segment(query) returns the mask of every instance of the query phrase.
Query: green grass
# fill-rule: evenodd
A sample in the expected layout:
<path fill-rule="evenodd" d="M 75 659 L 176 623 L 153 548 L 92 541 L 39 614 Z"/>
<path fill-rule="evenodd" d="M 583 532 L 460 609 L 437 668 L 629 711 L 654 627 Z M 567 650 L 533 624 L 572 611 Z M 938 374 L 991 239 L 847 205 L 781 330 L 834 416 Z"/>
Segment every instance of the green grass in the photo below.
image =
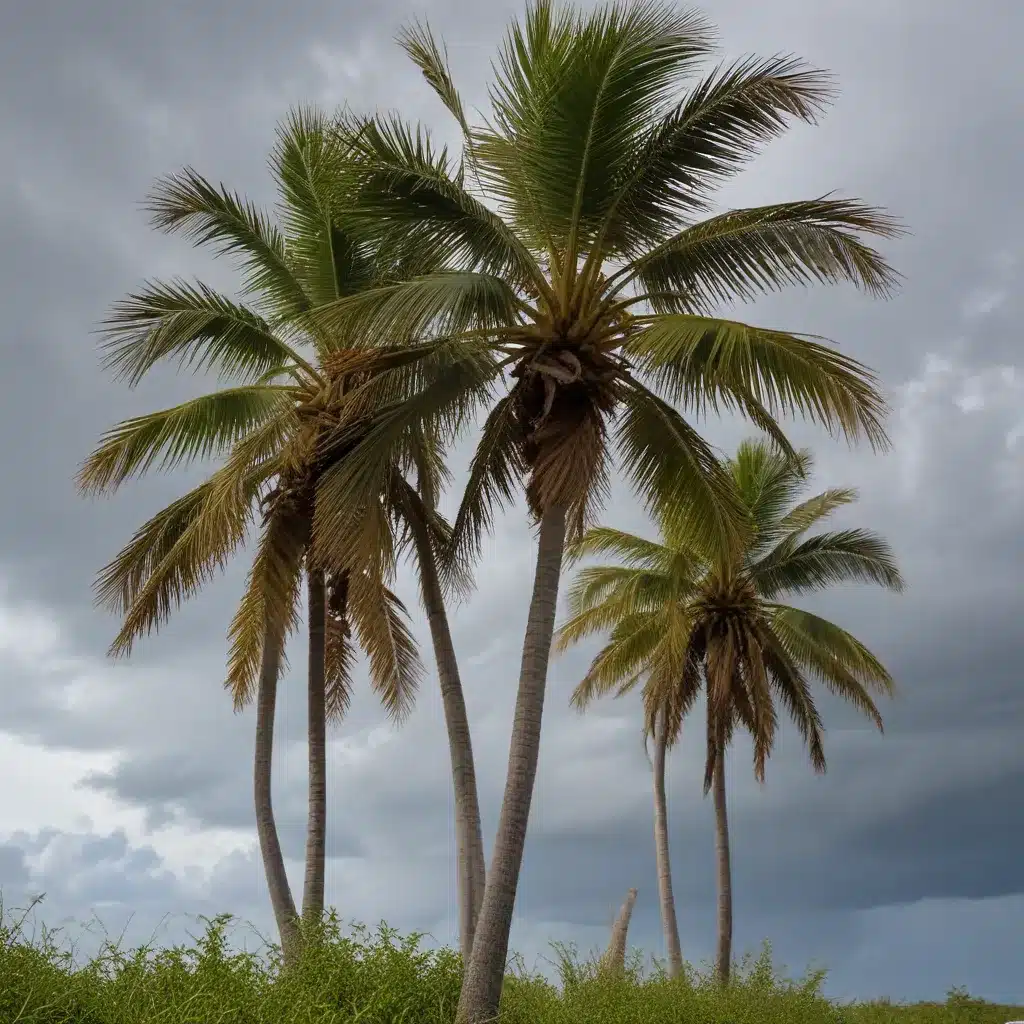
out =
<path fill-rule="evenodd" d="M 402 938 L 383 925 L 375 934 L 360 928 L 344 937 L 333 915 L 298 969 L 281 977 L 277 949 L 270 944 L 267 961 L 250 952 L 232 952 L 227 945 L 228 914 L 209 921 L 194 946 L 157 950 L 145 947 L 126 954 L 109 941 L 87 965 L 75 966 L 73 950 L 59 949 L 50 931 L 37 943 L 25 940 L 21 921 L 6 925 L 0 903 L 0 1024 L 186 1024 L 272 1024 L 355 1022 L 367 1024 L 447 1024 L 453 1020 L 460 984 L 460 957 L 450 949 L 421 949 L 421 935 Z M 1021 1008 L 995 1006 L 954 990 L 942 1004 L 836 1004 L 820 994 L 826 972 L 817 970 L 796 981 L 777 977 L 767 945 L 759 957 L 747 957 L 738 967 L 734 984 L 722 992 L 708 975 L 688 967 L 684 978 L 669 982 L 661 970 L 643 971 L 637 956 L 620 979 L 602 975 L 593 959 L 582 962 L 572 947 L 555 946 L 555 962 L 562 983 L 560 988 L 520 964 L 507 980 L 502 1003 L 502 1024 L 810 1024 L 998 1024 L 1024 1016 Z"/>

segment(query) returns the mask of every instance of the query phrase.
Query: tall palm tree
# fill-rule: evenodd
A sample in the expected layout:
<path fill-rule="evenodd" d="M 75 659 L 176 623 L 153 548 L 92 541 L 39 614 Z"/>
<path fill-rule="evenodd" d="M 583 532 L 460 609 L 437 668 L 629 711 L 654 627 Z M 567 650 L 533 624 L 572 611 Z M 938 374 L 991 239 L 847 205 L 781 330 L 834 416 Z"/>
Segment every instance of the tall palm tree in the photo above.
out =
<path fill-rule="evenodd" d="M 326 720 L 343 713 L 349 700 L 353 659 L 351 628 L 369 659 L 371 680 L 392 716 L 400 718 L 409 708 L 421 669 L 403 607 L 387 585 L 397 555 L 408 544 L 414 551 L 434 643 L 452 749 L 464 908 L 479 902 L 484 868 L 474 770 L 465 709 L 435 558 L 450 533 L 434 504 L 447 475 L 436 440 L 420 433 L 392 451 L 380 492 L 360 511 L 379 525 L 376 549 L 342 563 L 320 551 L 313 533 L 313 509 L 323 469 L 342 458 L 375 401 L 392 399 L 402 386 L 404 362 L 393 353 L 340 351 L 304 317 L 315 306 L 369 285 L 384 269 L 373 250 L 346 230 L 336 208 L 335 182 L 342 149 L 322 114 L 306 109 L 284 122 L 271 165 L 281 198 L 282 230 L 248 202 L 188 170 L 161 183 L 149 202 L 156 224 L 238 258 L 245 274 L 245 306 L 201 284 L 153 284 L 119 304 L 107 322 L 107 364 L 132 385 L 166 358 L 235 378 L 238 385 L 120 424 L 107 433 L 81 470 L 78 483 L 87 492 L 108 492 L 157 465 L 166 470 L 205 456 L 225 459 L 207 480 L 149 520 L 98 577 L 97 596 L 124 616 L 111 653 L 128 654 L 136 638 L 153 630 L 223 567 L 259 518 L 259 537 L 244 596 L 230 628 L 231 649 L 227 684 L 240 708 L 258 687 L 254 785 L 257 825 L 270 893 L 287 961 L 295 959 L 300 938 L 271 803 L 271 758 L 277 685 L 287 636 L 296 626 L 299 585 L 304 575 L 308 591 L 310 808 L 302 915 L 313 924 L 322 918 L 326 819 Z"/>
<path fill-rule="evenodd" d="M 872 694 L 892 694 L 892 680 L 883 665 L 855 638 L 835 624 L 805 610 L 778 602 L 782 596 L 807 594 L 843 582 L 869 582 L 900 591 L 904 584 L 886 541 L 866 530 L 850 529 L 808 535 L 808 530 L 857 497 L 851 489 L 832 489 L 795 504 L 813 464 L 809 452 L 803 451 L 794 459 L 762 442 L 746 441 L 728 465 L 739 498 L 749 517 L 743 550 L 727 558 L 705 546 L 670 515 L 659 516 L 662 539 L 657 542 L 609 528 L 593 528 L 572 548 L 572 557 L 614 554 L 619 564 L 588 567 L 579 572 L 569 591 L 571 617 L 558 632 L 557 647 L 565 649 L 592 633 L 610 631 L 610 636 L 571 697 L 581 710 L 594 698 L 613 690 L 620 696 L 644 679 L 645 735 L 655 735 L 655 835 L 663 922 L 673 974 L 681 967 L 670 872 L 664 789 L 665 751 L 678 741 L 683 722 L 703 686 L 707 697 L 707 742 L 704 791 L 712 790 L 715 810 L 718 911 L 717 973 L 724 984 L 730 976 L 732 923 L 731 873 L 724 771 L 725 751 L 738 723 L 754 737 L 754 773 L 761 782 L 777 729 L 776 700 L 784 705 L 806 741 L 815 771 L 825 771 L 821 721 L 808 683 L 811 676 L 869 716 L 881 731 L 883 723 Z"/>
<path fill-rule="evenodd" d="M 496 1014 L 536 770 L 561 561 L 566 538 L 580 534 L 600 505 L 614 459 L 649 508 L 665 495 L 707 543 L 736 548 L 741 514 L 711 449 L 674 406 L 736 408 L 784 445 L 776 414 L 800 413 L 848 436 L 884 446 L 884 402 L 868 369 L 816 340 L 716 317 L 716 303 L 798 283 L 852 281 L 873 295 L 887 294 L 896 275 L 862 237 L 897 233 L 885 213 L 859 202 L 828 197 L 723 213 L 705 219 L 713 189 L 795 120 L 813 121 L 830 95 L 830 78 L 789 58 L 748 59 L 720 67 L 679 93 L 713 43 L 702 17 L 648 0 L 605 4 L 588 13 L 538 0 L 512 26 L 497 60 L 488 121 L 471 126 L 440 47 L 424 25 L 408 28 L 401 42 L 463 131 L 461 156 L 434 149 L 427 129 L 392 116 L 343 118 L 339 129 L 353 147 L 348 188 L 356 217 L 384 248 L 408 254 L 408 278 L 324 305 L 312 317 L 343 346 L 372 344 L 375 338 L 411 339 L 449 367 L 416 396 L 385 411 L 345 462 L 326 472 L 335 496 L 320 495 L 315 528 L 332 548 L 365 546 L 361 524 L 344 505 L 377 490 L 383 453 L 411 427 L 462 421 L 472 412 L 487 411 L 455 530 L 453 550 L 470 553 L 522 482 L 539 531 L 535 582 L 527 621 L 505 792 L 471 960 L 463 986 L 458 1020 L 478 1024 Z"/>

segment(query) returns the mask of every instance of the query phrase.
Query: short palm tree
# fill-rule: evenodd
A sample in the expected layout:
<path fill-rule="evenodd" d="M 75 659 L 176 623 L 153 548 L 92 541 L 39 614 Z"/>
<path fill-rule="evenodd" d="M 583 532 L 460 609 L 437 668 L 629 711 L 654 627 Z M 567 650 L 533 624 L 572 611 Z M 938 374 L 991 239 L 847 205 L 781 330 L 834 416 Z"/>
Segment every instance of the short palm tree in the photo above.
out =
<path fill-rule="evenodd" d="M 281 194 L 282 231 L 250 204 L 188 170 L 161 183 L 149 203 L 156 223 L 239 258 L 245 273 L 246 306 L 199 284 L 153 284 L 119 304 L 106 324 L 108 365 L 133 385 L 157 363 L 169 358 L 232 378 L 233 385 L 159 412 L 125 421 L 109 431 L 81 469 L 79 483 L 86 492 L 108 492 L 157 465 L 166 470 L 205 456 L 224 460 L 205 481 L 146 522 L 97 579 L 98 597 L 125 619 L 111 652 L 127 655 L 135 639 L 153 630 L 225 565 L 258 519 L 259 534 L 245 592 L 231 626 L 227 685 L 240 708 L 258 688 L 254 779 L 257 825 L 270 893 L 287 963 L 298 953 L 300 938 L 271 803 L 271 761 L 276 692 L 287 636 L 295 629 L 301 579 L 308 588 L 310 805 L 302 915 L 309 924 L 320 923 L 324 902 L 327 717 L 343 714 L 349 700 L 354 660 L 351 631 L 369 658 L 370 678 L 390 714 L 399 719 L 411 705 L 421 668 L 403 606 L 388 586 L 396 555 L 409 543 L 415 556 L 434 645 L 451 745 L 463 894 L 464 942 L 471 944 L 473 911 L 482 897 L 484 862 L 472 755 L 464 702 L 434 553 L 448 546 L 448 528 L 434 507 L 446 473 L 436 439 L 417 433 L 392 451 L 380 492 L 360 512 L 379 525 L 376 548 L 342 564 L 319 550 L 312 528 L 317 489 L 325 468 L 344 458 L 373 402 L 394 397 L 403 379 L 401 359 L 383 350 L 340 351 L 305 319 L 310 309 L 367 286 L 384 270 L 373 251 L 345 230 L 334 207 L 340 144 L 321 113 L 297 111 L 283 126 L 271 166 Z"/>
<path fill-rule="evenodd" d="M 614 461 L 649 508 L 667 498 L 706 543 L 736 549 L 742 515 L 712 450 L 674 406 L 736 408 L 784 444 L 775 415 L 803 414 L 835 431 L 883 445 L 885 404 L 868 369 L 824 343 L 778 330 L 762 329 L 713 315 L 718 303 L 800 283 L 852 281 L 873 295 L 887 294 L 896 276 L 863 236 L 891 236 L 897 227 L 882 211 L 856 201 L 828 197 L 708 215 L 713 190 L 795 120 L 813 121 L 831 94 L 830 79 L 790 58 L 744 59 L 694 80 L 700 62 L 712 49 L 712 33 L 699 15 L 649 0 L 608 3 L 586 12 L 537 0 L 511 28 L 497 61 L 488 120 L 471 126 L 440 47 L 424 25 L 408 28 L 401 42 L 463 131 L 461 157 L 433 148 L 428 131 L 393 116 L 345 117 L 339 129 L 353 148 L 349 182 L 354 217 L 385 247 L 407 255 L 408 278 L 324 305 L 312 315 L 343 348 L 384 338 L 412 340 L 450 367 L 413 398 L 384 411 L 347 460 L 327 471 L 335 497 L 317 501 L 316 529 L 331 547 L 366 546 L 361 524 L 344 505 L 377 492 L 384 454 L 406 431 L 464 419 L 470 411 L 487 410 L 455 529 L 455 551 L 471 551 L 522 482 L 539 533 L 535 583 L 527 622 L 505 792 L 471 961 L 464 982 L 458 1020 L 479 1024 L 497 1012 L 535 775 L 563 546 L 586 526 L 600 506 Z"/>
<path fill-rule="evenodd" d="M 791 458 L 761 442 L 744 442 L 727 465 L 749 522 L 743 551 L 728 557 L 705 547 L 671 515 L 659 517 L 662 538 L 657 542 L 606 527 L 590 529 L 572 549 L 572 556 L 615 555 L 619 564 L 582 568 L 569 591 L 571 617 L 559 630 L 557 644 L 562 650 L 595 633 L 611 633 L 571 698 L 578 709 L 611 690 L 622 696 L 644 679 L 645 736 L 654 735 L 655 838 L 662 917 L 671 974 L 679 974 L 682 963 L 671 884 L 665 792 L 665 752 L 679 740 L 683 722 L 703 687 L 707 697 L 707 742 L 704 790 L 714 792 L 719 899 L 716 968 L 722 983 L 728 982 L 731 958 L 732 900 L 724 767 L 725 752 L 737 723 L 754 737 L 754 773 L 761 782 L 777 726 L 775 702 L 782 702 L 806 741 L 815 770 L 825 771 L 821 720 L 808 682 L 811 676 L 865 713 L 882 730 L 882 721 L 872 694 L 892 694 L 892 680 L 883 665 L 855 638 L 831 621 L 778 601 L 783 596 L 808 594 L 843 582 L 871 582 L 898 591 L 904 585 L 887 543 L 872 532 L 856 529 L 807 534 L 814 526 L 857 497 L 852 489 L 831 489 L 794 505 L 813 463 L 808 451 Z"/>

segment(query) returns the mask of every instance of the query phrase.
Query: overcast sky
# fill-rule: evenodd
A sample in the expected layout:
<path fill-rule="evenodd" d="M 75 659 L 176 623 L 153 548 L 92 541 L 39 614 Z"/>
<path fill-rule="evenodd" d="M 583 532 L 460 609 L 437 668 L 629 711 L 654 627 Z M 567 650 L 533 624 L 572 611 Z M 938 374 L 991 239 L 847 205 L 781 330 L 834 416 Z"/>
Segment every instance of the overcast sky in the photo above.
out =
<path fill-rule="evenodd" d="M 790 51 L 837 74 L 842 94 L 822 126 L 791 132 L 721 194 L 726 205 L 810 198 L 834 189 L 890 208 L 914 232 L 885 250 L 907 279 L 899 297 L 879 304 L 846 289 L 794 291 L 739 312 L 766 325 L 825 334 L 879 371 L 893 404 L 893 453 L 875 457 L 800 426 L 792 434 L 817 452 L 816 486 L 856 485 L 863 500 L 841 520 L 882 530 L 897 549 L 910 589 L 898 598 L 852 588 L 816 602 L 883 657 L 901 687 L 883 738 L 834 703 L 826 703 L 828 776 L 817 777 L 788 729 L 759 788 L 740 743 L 729 770 L 738 952 L 771 938 L 778 958 L 798 972 L 811 961 L 831 967 L 827 990 L 840 997 L 940 998 L 955 984 L 992 999 L 1024 1001 L 1024 770 L 1022 661 L 1024 440 L 1022 139 L 1024 4 L 1008 0 L 969 5 L 951 0 L 779 0 L 771 4 L 707 0 L 727 57 Z M 221 687 L 227 622 L 241 586 L 246 558 L 125 664 L 104 659 L 117 623 L 91 607 L 91 579 L 140 521 L 178 493 L 196 473 L 129 486 L 112 501 L 80 501 L 71 484 L 76 465 L 111 421 L 192 394 L 202 383 L 161 374 L 132 394 L 100 372 L 93 330 L 110 304 L 148 278 L 184 274 L 232 289 L 232 269 L 151 230 L 138 206 L 156 177 L 190 165 L 267 205 L 273 198 L 265 161 L 277 120 L 296 102 L 397 108 L 449 131 L 443 111 L 391 40 L 401 23 L 424 14 L 445 37 L 467 100 L 482 104 L 489 59 L 516 4 L 426 0 L 130 3 L 126 0 L 35 0 L 6 9 L 0 41 L 0 286 L 3 346 L 0 535 L 0 886 L 7 911 L 45 891 L 39 921 L 51 926 L 97 918 L 116 936 L 132 913 L 126 941 L 181 941 L 197 914 L 227 911 L 274 935 L 252 821 L 252 710 L 236 716 Z M 631 942 L 660 956 L 648 770 L 635 701 L 610 701 L 581 719 L 566 704 L 593 647 L 553 663 L 540 770 L 512 944 L 538 968 L 552 938 L 598 945 L 628 886 L 640 888 Z M 448 759 L 439 700 L 432 675 L 407 726 L 394 732 L 364 690 L 330 742 L 327 899 L 345 920 L 388 923 L 452 942 L 456 920 Z M 476 748 L 487 843 L 496 824 L 533 557 L 530 529 L 520 508 L 501 521 L 480 570 L 477 596 L 452 614 Z M 695 962 L 710 957 L 714 938 L 713 811 L 701 795 L 701 731 L 698 724 L 670 760 L 670 819 L 683 954 Z M 306 789 L 302 674 L 283 684 L 274 759 L 276 809 L 293 885 L 300 888 Z M 616 491 L 605 521 L 641 532 L 649 528 L 628 494 Z M 747 432 L 743 423 L 708 421 L 706 433 L 726 450 Z"/>

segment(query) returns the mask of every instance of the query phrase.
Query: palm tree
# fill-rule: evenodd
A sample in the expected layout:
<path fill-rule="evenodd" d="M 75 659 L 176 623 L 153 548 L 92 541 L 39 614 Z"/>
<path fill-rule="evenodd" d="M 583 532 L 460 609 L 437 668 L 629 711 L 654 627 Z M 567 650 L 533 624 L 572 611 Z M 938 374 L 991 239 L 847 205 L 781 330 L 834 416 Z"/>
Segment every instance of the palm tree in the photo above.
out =
<path fill-rule="evenodd" d="M 396 559 L 408 545 L 414 552 L 435 649 L 452 750 L 465 921 L 482 894 L 484 865 L 473 762 L 462 692 L 434 554 L 448 545 L 449 531 L 434 505 L 447 476 L 436 440 L 420 433 L 392 451 L 382 487 L 361 513 L 378 525 L 376 549 L 342 563 L 320 550 L 312 528 L 317 489 L 325 468 L 342 458 L 374 403 L 400 391 L 406 359 L 384 351 L 340 351 L 305 318 L 311 308 L 367 286 L 382 268 L 375 252 L 346 230 L 337 212 L 334 191 L 341 150 L 323 115 L 306 109 L 284 122 L 271 165 L 281 196 L 283 231 L 245 200 L 187 170 L 160 183 L 149 202 L 156 224 L 237 257 L 245 273 L 244 291 L 251 304 L 241 304 L 201 284 L 152 284 L 119 304 L 107 322 L 107 365 L 134 386 L 160 360 L 171 358 L 236 379 L 237 384 L 165 410 L 123 422 L 107 433 L 81 470 L 78 483 L 85 492 L 109 492 L 156 465 L 166 470 L 205 456 L 225 459 L 204 482 L 150 519 L 98 577 L 97 597 L 124 617 L 111 653 L 128 654 L 137 638 L 159 627 L 177 606 L 216 574 L 242 544 L 257 517 L 260 531 L 246 589 L 230 629 L 231 648 L 227 684 L 239 709 L 258 689 L 254 785 L 257 825 L 270 894 L 287 962 L 293 961 L 301 941 L 271 805 L 271 761 L 277 686 L 287 637 L 297 624 L 298 592 L 304 575 L 308 592 L 310 809 L 303 904 L 306 923 L 319 923 L 323 909 L 326 807 L 326 721 L 343 713 L 349 701 L 353 665 L 352 628 L 369 659 L 371 681 L 393 717 L 401 718 L 411 703 L 421 669 L 402 604 L 387 586 Z"/>
<path fill-rule="evenodd" d="M 887 294 L 896 276 L 863 235 L 892 236 L 897 226 L 883 212 L 859 202 L 828 197 L 723 213 L 705 219 L 713 189 L 795 120 L 813 121 L 831 93 L 830 78 L 789 58 L 747 59 L 721 67 L 677 93 L 712 47 L 711 32 L 699 16 L 647 0 L 605 4 L 587 13 L 537 0 L 511 28 L 498 58 L 488 121 L 471 126 L 440 47 L 425 26 L 411 26 L 400 40 L 463 131 L 461 157 L 434 149 L 427 129 L 392 116 L 344 117 L 338 129 L 353 147 L 348 181 L 354 216 L 385 250 L 406 254 L 407 278 L 323 305 L 312 316 L 342 347 L 372 344 L 376 338 L 411 339 L 449 368 L 414 397 L 385 410 L 347 460 L 324 473 L 334 495 L 316 501 L 316 531 L 338 550 L 366 545 L 350 506 L 377 491 L 385 452 L 407 431 L 487 413 L 454 531 L 453 550 L 473 553 L 500 508 L 524 488 L 540 532 L 502 809 L 458 1019 L 478 1024 L 496 1014 L 538 757 L 543 705 L 563 547 L 590 522 L 603 497 L 614 459 L 649 508 L 665 498 L 707 543 L 736 548 L 741 514 L 711 449 L 674 406 L 736 408 L 785 445 L 775 415 L 798 412 L 844 435 L 884 446 L 884 402 L 865 366 L 812 339 L 713 316 L 716 303 L 799 283 L 851 281 L 875 295 Z"/>
<path fill-rule="evenodd" d="M 754 736 L 754 773 L 761 782 L 776 730 L 775 699 L 784 705 L 807 743 L 815 771 L 825 771 L 821 721 L 807 679 L 812 676 L 866 714 L 882 730 L 882 720 L 871 694 L 892 694 L 892 680 L 883 665 L 854 637 L 830 621 L 778 601 L 782 596 L 810 593 L 843 582 L 872 582 L 899 591 L 904 585 L 887 542 L 867 530 L 849 529 L 808 535 L 808 530 L 857 497 L 851 489 L 832 489 L 794 505 L 813 463 L 809 452 L 802 451 L 793 459 L 761 442 L 746 441 L 727 465 L 749 522 L 743 552 L 727 558 L 707 548 L 671 516 L 659 516 L 662 539 L 656 542 L 610 528 L 593 528 L 572 548 L 572 557 L 614 554 L 620 564 L 588 567 L 579 572 L 569 592 L 571 615 L 556 638 L 561 650 L 598 631 L 611 634 L 572 696 L 573 703 L 582 710 L 595 697 L 613 690 L 620 696 L 644 679 L 645 735 L 655 734 L 655 835 L 664 930 L 673 974 L 682 966 L 671 889 L 664 790 L 665 751 L 678 741 L 683 721 L 704 686 L 707 697 L 707 752 L 703 792 L 713 789 L 718 883 L 718 938 L 716 968 L 722 983 L 728 982 L 731 958 L 732 898 L 724 767 L 725 751 L 738 723 Z"/>

